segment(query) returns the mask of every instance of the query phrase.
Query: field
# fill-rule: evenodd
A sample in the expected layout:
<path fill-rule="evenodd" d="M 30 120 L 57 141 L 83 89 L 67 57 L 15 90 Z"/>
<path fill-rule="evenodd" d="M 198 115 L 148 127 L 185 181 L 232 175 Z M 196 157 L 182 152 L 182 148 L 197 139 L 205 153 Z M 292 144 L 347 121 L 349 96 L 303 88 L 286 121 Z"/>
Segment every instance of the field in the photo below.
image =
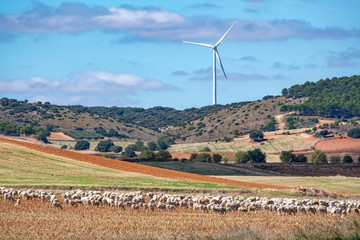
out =
<path fill-rule="evenodd" d="M 278 215 L 274 213 L 230 213 L 226 214 L 208 213 L 195 213 L 191 210 L 181 210 L 174 212 L 158 211 L 150 212 L 123 210 L 107 207 L 83 207 L 73 208 L 66 205 L 63 211 L 53 208 L 50 204 L 33 200 L 23 201 L 20 207 L 14 207 L 14 203 L 0 199 L 1 208 L 0 215 L 0 230 L 2 239 L 280 239 L 327 239 L 331 237 L 335 239 L 347 238 L 358 239 L 360 230 L 360 219 L 355 217 L 344 218 L 321 215 L 298 215 L 294 216 L 284 215 Z"/>
<path fill-rule="evenodd" d="M 344 139 L 334 139 L 323 141 L 318 142 L 316 145 L 316 149 L 318 149 L 327 153 L 360 153 L 360 139 L 342 138 Z"/>

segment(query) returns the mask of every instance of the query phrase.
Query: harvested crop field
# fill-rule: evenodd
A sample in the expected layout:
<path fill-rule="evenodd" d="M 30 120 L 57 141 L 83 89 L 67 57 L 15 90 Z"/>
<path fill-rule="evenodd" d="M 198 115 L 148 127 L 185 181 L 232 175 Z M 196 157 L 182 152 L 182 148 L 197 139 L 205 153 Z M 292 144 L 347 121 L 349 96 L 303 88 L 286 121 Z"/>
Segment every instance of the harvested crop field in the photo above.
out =
<path fill-rule="evenodd" d="M 69 136 L 68 136 L 61 132 L 51 132 L 51 134 L 48 138 L 49 140 L 62 141 L 75 141 L 75 139 Z"/>
<path fill-rule="evenodd" d="M 327 153 L 360 153 L 360 139 L 342 138 L 344 139 L 333 139 L 329 140 L 321 141 L 316 144 L 315 149 L 320 150 Z"/>
<path fill-rule="evenodd" d="M 287 190 L 291 188 L 280 186 L 276 186 L 264 184 L 257 184 L 231 180 L 212 177 L 188 173 L 153 167 L 143 165 L 139 164 L 122 161 L 83 154 L 72 151 L 57 149 L 41 145 L 39 145 L 2 138 L 0 138 L 0 142 L 8 143 L 28 148 L 37 151 L 67 158 L 100 166 L 121 171 L 138 173 L 152 176 L 183 181 L 198 182 L 203 182 L 219 184 L 230 186 L 240 187 L 255 188 L 262 188 L 282 190 Z"/>
<path fill-rule="evenodd" d="M 110 207 L 90 207 L 80 206 L 76 208 L 64 204 L 64 210 L 56 209 L 48 203 L 33 200 L 23 201 L 19 207 L 15 207 L 13 202 L 0 199 L 0 239 L 280 239 L 304 239 L 347 238 L 351 236 L 359 236 L 359 217 L 349 217 L 343 218 L 324 215 L 278 215 L 274 213 L 230 213 L 226 214 L 210 213 L 200 213 L 185 209 L 173 212 L 163 211 L 150 212 L 123 210 Z"/>

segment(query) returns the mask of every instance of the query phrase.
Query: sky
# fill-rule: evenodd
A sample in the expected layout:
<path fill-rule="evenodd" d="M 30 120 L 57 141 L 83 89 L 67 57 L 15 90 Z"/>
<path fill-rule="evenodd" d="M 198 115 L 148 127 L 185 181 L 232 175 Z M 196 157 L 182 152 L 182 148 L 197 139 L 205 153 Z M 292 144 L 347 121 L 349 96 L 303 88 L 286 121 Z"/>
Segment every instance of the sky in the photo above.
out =
<path fill-rule="evenodd" d="M 205 0 L 201 1 L 193 0 L 172 1 L 158 0 L 149 1 L 93 0 L 0 0 L 0 96 L 33 102 L 41 101 L 61 105 L 110 106 L 148 108 L 159 106 L 181 109 L 212 105 L 212 49 L 183 43 L 187 41 L 215 44 L 236 20 L 237 23 L 218 47 L 227 78 L 226 80 L 217 64 L 217 104 L 225 104 L 262 99 L 265 95 L 280 95 L 282 89 L 309 81 L 360 74 L 360 0 Z"/>

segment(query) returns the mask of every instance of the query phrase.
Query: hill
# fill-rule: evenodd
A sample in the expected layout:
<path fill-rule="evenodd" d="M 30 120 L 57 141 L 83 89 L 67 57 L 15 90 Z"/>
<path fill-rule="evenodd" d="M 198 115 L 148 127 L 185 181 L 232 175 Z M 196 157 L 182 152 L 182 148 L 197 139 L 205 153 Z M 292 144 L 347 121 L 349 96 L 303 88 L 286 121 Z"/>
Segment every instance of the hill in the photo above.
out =
<path fill-rule="evenodd" d="M 318 116 L 337 118 L 351 118 L 360 116 L 360 76 L 347 77 L 327 79 L 316 82 L 307 82 L 301 85 L 295 85 L 282 90 L 282 96 L 266 96 L 261 100 L 250 102 L 235 103 L 227 105 L 218 105 L 178 110 L 159 106 L 147 109 L 139 108 L 108 107 L 60 106 L 43 102 L 30 103 L 26 100 L 22 101 L 5 98 L 0 99 L 0 122 L 8 122 L 20 126 L 33 126 L 55 131 L 67 132 L 76 130 L 83 131 L 80 135 L 87 136 L 92 133 L 97 133 L 104 137 L 115 137 L 124 139 L 148 141 L 155 140 L 161 135 L 171 135 L 178 142 L 189 142 L 228 141 L 238 136 L 246 134 L 255 129 L 260 129 L 264 131 L 285 130 L 302 126 L 309 127 L 315 127 L 314 119 Z M 285 118 L 286 114 L 291 116 L 293 112 L 302 117 L 289 119 Z M 308 118 L 309 114 L 313 119 Z"/>

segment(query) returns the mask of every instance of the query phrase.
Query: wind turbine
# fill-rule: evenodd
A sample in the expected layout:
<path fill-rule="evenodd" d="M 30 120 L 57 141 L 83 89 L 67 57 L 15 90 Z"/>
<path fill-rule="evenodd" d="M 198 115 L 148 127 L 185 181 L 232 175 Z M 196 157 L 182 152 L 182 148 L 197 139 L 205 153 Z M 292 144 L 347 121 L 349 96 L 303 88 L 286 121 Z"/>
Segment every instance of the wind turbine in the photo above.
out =
<path fill-rule="evenodd" d="M 236 20 L 232 25 L 227 31 L 220 39 L 215 45 L 214 45 L 199 43 L 184 41 L 183 42 L 185 43 L 203 46 L 205 47 L 212 48 L 213 50 L 213 105 L 217 104 L 216 84 L 216 58 L 217 58 L 219 62 L 222 69 L 224 75 L 227 80 L 227 77 L 222 64 L 219 53 L 217 49 L 217 48 L 219 45 L 224 39 L 228 34 L 237 22 Z"/>

